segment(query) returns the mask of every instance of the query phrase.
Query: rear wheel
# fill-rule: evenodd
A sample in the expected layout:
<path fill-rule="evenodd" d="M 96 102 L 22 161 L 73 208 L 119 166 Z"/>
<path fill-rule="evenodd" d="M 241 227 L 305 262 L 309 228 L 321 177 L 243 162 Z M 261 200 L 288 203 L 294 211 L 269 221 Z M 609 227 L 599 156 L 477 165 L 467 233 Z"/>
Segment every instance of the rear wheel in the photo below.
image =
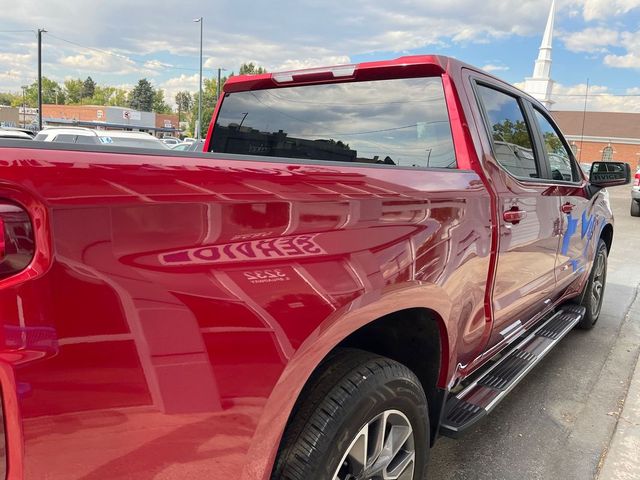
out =
<path fill-rule="evenodd" d="M 630 212 L 631 216 L 636 217 L 640 217 L 640 201 L 633 199 L 632 198 Z"/>
<path fill-rule="evenodd" d="M 583 329 L 591 329 L 596 323 L 599 317 L 602 305 L 606 282 L 607 266 L 607 259 L 608 253 L 606 243 L 600 238 L 597 248 L 591 272 L 588 281 L 582 294 L 580 304 L 586 308 L 586 313 L 582 320 L 578 323 L 577 327 Z"/>
<path fill-rule="evenodd" d="M 339 352 L 326 362 L 303 393 L 303 398 L 285 432 L 271 480 L 425 480 L 429 446 L 429 423 L 426 397 L 418 379 L 406 366 L 389 359 L 358 350 L 346 349 Z"/>

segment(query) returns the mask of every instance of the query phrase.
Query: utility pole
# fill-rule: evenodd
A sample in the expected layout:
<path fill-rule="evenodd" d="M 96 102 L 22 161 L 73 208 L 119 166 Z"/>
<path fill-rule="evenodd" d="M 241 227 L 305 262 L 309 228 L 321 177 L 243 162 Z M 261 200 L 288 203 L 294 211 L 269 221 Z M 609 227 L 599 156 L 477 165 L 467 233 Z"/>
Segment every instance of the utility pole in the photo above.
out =
<path fill-rule="evenodd" d="M 586 115 L 587 111 L 587 107 L 589 92 L 589 78 L 587 78 L 586 85 L 584 105 L 582 123 L 581 135 L 580 144 L 580 149 L 578 161 L 580 162 L 581 160 L 584 143 L 584 135 Z"/>
<path fill-rule="evenodd" d="M 43 126 L 42 115 L 42 33 L 47 31 L 43 29 L 37 29 L 38 57 L 38 129 L 42 130 Z"/>
<path fill-rule="evenodd" d="M 23 98 L 22 110 L 23 114 L 23 128 L 26 128 L 26 92 L 27 86 L 22 86 Z"/>
<path fill-rule="evenodd" d="M 217 88 L 216 101 L 219 101 L 220 94 L 221 88 L 221 68 L 218 68 L 217 71 Z"/>
<path fill-rule="evenodd" d="M 227 69 L 223 68 L 218 68 L 217 71 L 217 92 L 216 101 L 218 101 L 220 96 L 221 90 L 221 71 L 227 71 Z"/>
<path fill-rule="evenodd" d="M 198 110 L 198 119 L 197 128 L 196 139 L 199 140 L 201 139 L 201 133 L 202 111 L 202 81 L 203 75 L 202 71 L 203 67 L 203 16 L 193 21 L 200 24 L 200 56 L 199 79 L 199 87 Z"/>

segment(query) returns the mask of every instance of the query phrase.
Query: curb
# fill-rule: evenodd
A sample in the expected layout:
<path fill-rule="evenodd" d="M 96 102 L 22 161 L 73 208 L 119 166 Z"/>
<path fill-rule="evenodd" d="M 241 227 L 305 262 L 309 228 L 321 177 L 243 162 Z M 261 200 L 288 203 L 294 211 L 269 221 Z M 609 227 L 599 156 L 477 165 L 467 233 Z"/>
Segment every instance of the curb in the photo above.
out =
<path fill-rule="evenodd" d="M 605 458 L 597 480 L 635 480 L 640 479 L 640 357 L 632 375 L 628 392 L 613 435 Z M 636 314 L 629 320 L 634 321 L 640 321 L 637 308 L 631 308 Z"/>

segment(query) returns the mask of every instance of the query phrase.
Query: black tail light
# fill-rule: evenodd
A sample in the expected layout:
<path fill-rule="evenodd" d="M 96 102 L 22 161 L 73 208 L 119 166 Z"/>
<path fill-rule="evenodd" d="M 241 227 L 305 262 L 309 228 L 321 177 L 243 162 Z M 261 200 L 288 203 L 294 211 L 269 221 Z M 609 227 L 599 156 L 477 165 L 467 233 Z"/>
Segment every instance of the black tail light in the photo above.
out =
<path fill-rule="evenodd" d="M 31 262 L 34 256 L 35 251 L 35 247 L 32 223 L 28 214 L 22 207 L 8 203 L 0 202 L 0 279 L 9 277 L 25 269 Z"/>

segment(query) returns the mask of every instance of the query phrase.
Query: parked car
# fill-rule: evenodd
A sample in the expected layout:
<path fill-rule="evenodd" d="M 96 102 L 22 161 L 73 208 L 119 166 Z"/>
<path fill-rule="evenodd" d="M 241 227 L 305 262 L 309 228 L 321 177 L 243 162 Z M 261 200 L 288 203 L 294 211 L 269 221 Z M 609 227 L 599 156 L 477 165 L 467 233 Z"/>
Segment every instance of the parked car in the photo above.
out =
<path fill-rule="evenodd" d="M 640 167 L 636 172 L 635 176 L 631 194 L 632 199 L 631 202 L 630 215 L 636 217 L 640 217 Z"/>
<path fill-rule="evenodd" d="M 200 140 L 201 141 L 187 142 L 183 142 L 179 144 L 172 146 L 172 150 L 178 151 L 199 152 L 203 151 L 204 141 Z"/>
<path fill-rule="evenodd" d="M 35 136 L 34 140 L 48 142 L 80 144 L 85 145 L 101 145 L 123 147 L 161 149 L 170 148 L 160 140 L 153 136 L 145 132 L 114 130 L 97 130 L 81 127 L 47 127 L 40 132 Z"/>
<path fill-rule="evenodd" d="M 35 137 L 36 132 L 28 128 L 14 127 L 1 127 L 1 129 L 7 132 L 18 132 L 23 133 L 27 135 L 31 138 Z"/>
<path fill-rule="evenodd" d="M 455 437 L 477 425 L 573 327 L 593 329 L 600 314 L 614 225 L 605 187 L 629 183 L 631 174 L 627 164 L 596 162 L 587 180 L 552 117 L 537 100 L 472 66 L 441 56 L 412 56 L 384 62 L 228 78 L 203 153 L 191 156 L 166 150 L 109 149 L 52 142 L 26 146 L 0 140 L 0 218 L 6 218 L 0 285 L 1 329 L 0 379 L 6 463 L 14 478 L 196 478 L 258 480 L 424 479 L 430 448 L 441 434 Z"/>
<path fill-rule="evenodd" d="M 99 130 L 97 132 L 101 143 L 118 147 L 127 147 L 168 150 L 170 147 L 154 136 L 144 132 L 122 131 L 115 130 L 105 131 Z"/>
<path fill-rule="evenodd" d="M 27 140 L 31 140 L 32 136 L 20 130 L 0 128 L 0 139 L 10 139 Z"/>
<path fill-rule="evenodd" d="M 173 137 L 166 137 L 162 139 L 162 142 L 170 147 L 180 144 L 182 142 L 178 139 Z"/>

